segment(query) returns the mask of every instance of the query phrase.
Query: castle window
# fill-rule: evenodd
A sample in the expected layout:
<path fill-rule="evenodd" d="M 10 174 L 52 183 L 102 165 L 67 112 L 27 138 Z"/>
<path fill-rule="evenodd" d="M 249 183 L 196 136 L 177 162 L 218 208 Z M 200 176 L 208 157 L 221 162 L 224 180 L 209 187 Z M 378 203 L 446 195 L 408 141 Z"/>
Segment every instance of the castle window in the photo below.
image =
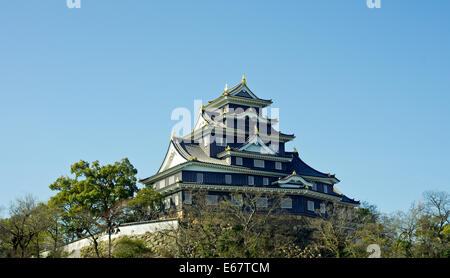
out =
<path fill-rule="evenodd" d="M 207 195 L 205 196 L 206 204 L 209 205 L 217 205 L 218 201 L 218 196 L 216 195 Z"/>
<path fill-rule="evenodd" d="M 171 205 L 171 201 L 170 197 L 167 197 L 164 201 L 164 207 L 165 209 L 169 209 Z"/>
<path fill-rule="evenodd" d="M 227 143 L 226 142 L 226 138 L 220 137 L 216 137 L 216 142 L 217 146 L 220 146 L 225 147 Z"/>
<path fill-rule="evenodd" d="M 326 210 L 326 206 L 325 203 L 321 203 L 320 206 L 320 212 L 323 214 L 325 214 Z"/>
<path fill-rule="evenodd" d="M 243 165 L 243 158 L 241 157 L 236 157 L 236 165 Z"/>
<path fill-rule="evenodd" d="M 268 186 L 269 184 L 269 178 L 265 177 L 263 179 L 263 184 L 264 186 Z"/>
<path fill-rule="evenodd" d="M 254 162 L 254 167 L 264 168 L 264 160 L 259 160 L 255 159 Z"/>
<path fill-rule="evenodd" d="M 231 184 L 232 182 L 232 176 L 230 175 L 225 175 L 225 183 L 227 184 Z"/>
<path fill-rule="evenodd" d="M 164 187 L 165 187 L 165 180 L 164 179 L 160 181 L 159 182 L 159 187 L 160 189 Z"/>
<path fill-rule="evenodd" d="M 328 193 L 328 185 L 324 185 L 323 188 L 324 186 L 324 193 Z"/>
<path fill-rule="evenodd" d="M 184 192 L 184 200 L 185 204 L 189 204 L 188 205 L 192 204 L 192 193 L 190 192 Z"/>
<path fill-rule="evenodd" d="M 203 173 L 197 173 L 196 176 L 196 182 L 199 183 L 203 183 Z"/>
<path fill-rule="evenodd" d="M 317 184 L 315 182 L 311 182 L 312 184 L 312 190 L 317 191 Z"/>
<path fill-rule="evenodd" d="M 307 201 L 307 210 L 312 211 L 314 211 L 314 202 L 312 201 Z"/>
<path fill-rule="evenodd" d="M 254 185 L 254 176 L 248 176 L 248 184 L 250 185 Z"/>
<path fill-rule="evenodd" d="M 282 163 L 280 162 L 275 162 L 275 169 L 278 170 L 282 170 Z"/>
<path fill-rule="evenodd" d="M 281 205 L 280 203 L 281 208 L 288 209 L 292 209 L 292 199 L 290 198 L 283 198 L 281 201 Z"/>
<path fill-rule="evenodd" d="M 262 198 L 258 198 L 256 202 L 256 207 L 265 208 L 269 207 L 268 206 L 268 198 L 264 197 L 260 197 Z"/>

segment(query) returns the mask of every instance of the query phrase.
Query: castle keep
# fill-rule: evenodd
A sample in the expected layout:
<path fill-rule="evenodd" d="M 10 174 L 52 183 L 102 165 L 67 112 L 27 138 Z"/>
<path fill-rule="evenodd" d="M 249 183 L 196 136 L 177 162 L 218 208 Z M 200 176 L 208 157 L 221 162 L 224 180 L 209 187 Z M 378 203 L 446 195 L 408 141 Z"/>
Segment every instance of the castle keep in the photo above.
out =
<path fill-rule="evenodd" d="M 241 83 L 231 88 L 226 87 L 222 95 L 216 99 L 201 107 L 195 127 L 190 133 L 180 137 L 172 136 L 164 159 L 157 174 L 139 181 L 146 185 L 151 185 L 165 197 L 165 208 L 180 211 L 196 201 L 192 194 L 204 191 L 203 197 L 208 205 L 217 205 L 220 197 L 233 195 L 233 204 L 237 205 L 241 202 L 235 198 L 243 193 L 263 194 L 256 204 L 262 208 L 269 206 L 271 200 L 263 195 L 279 194 L 282 198 L 279 206 L 288 214 L 314 216 L 318 213 L 324 213 L 327 205 L 336 203 L 355 207 L 359 202 L 349 198 L 335 188 L 335 184 L 340 182 L 336 176 L 316 170 L 302 160 L 297 150 L 287 151 L 285 145 L 296 137 L 291 134 L 286 134 L 276 130 L 278 119 L 271 119 L 264 115 L 273 101 L 257 97 L 247 85 L 245 77 L 243 77 Z"/>

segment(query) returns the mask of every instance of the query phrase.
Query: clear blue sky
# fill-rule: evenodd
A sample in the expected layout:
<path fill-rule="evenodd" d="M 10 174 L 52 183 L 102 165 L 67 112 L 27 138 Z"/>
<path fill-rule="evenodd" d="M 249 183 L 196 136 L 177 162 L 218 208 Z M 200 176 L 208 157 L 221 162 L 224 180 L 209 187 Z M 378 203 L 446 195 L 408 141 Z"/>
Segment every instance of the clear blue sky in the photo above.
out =
<path fill-rule="evenodd" d="M 220 95 L 225 84 L 236 85 L 244 72 L 250 88 L 261 98 L 271 98 L 280 110 L 280 124 L 282 132 L 293 133 L 298 137 L 286 148 L 296 147 L 305 161 L 320 171 L 335 173 L 342 182 L 337 187 L 349 196 L 375 204 L 384 212 L 404 210 L 426 190 L 450 190 L 449 172 L 450 168 L 450 1 L 382 0 L 382 9 L 368 9 L 364 0 L 252 1 L 130 1 L 82 0 L 82 9 L 68 9 L 64 0 L 16 0 L 2 2 L 0 12 L 0 205 L 7 207 L 12 199 L 31 193 L 45 201 L 53 194 L 47 186 L 61 175 L 67 175 L 71 164 L 81 159 L 109 164 L 127 156 L 138 170 L 138 178 L 150 176 L 158 169 L 165 153 L 174 121 L 170 119 L 172 110 L 178 107 L 193 109 L 194 99 L 202 99 L 204 103 Z"/>

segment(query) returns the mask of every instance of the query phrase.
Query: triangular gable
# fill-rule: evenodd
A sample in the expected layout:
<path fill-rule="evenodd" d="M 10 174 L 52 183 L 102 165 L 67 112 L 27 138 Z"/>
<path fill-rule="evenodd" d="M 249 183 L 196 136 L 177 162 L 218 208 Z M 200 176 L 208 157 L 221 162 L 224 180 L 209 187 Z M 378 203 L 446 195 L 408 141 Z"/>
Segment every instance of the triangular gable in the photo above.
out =
<path fill-rule="evenodd" d="M 230 95 L 235 96 L 245 97 L 255 99 L 260 99 L 246 86 L 248 85 L 242 84 L 240 89 L 238 87 L 236 91 L 231 93 Z"/>
<path fill-rule="evenodd" d="M 271 154 L 273 155 L 277 153 L 275 152 L 264 143 L 258 135 L 256 135 L 251 139 L 250 139 L 248 143 L 240 148 L 239 150 L 244 151 L 254 152 L 264 154 Z"/>
<path fill-rule="evenodd" d="M 239 93 L 235 94 L 237 96 L 249 98 L 254 98 L 245 90 L 241 90 Z"/>
<path fill-rule="evenodd" d="M 201 109 L 197 118 L 196 125 L 195 123 L 194 130 L 195 130 L 199 129 L 204 126 L 206 122 L 207 122 L 203 116 L 203 112 Z"/>
<path fill-rule="evenodd" d="M 178 151 L 175 147 L 173 141 L 171 141 L 170 145 L 163 162 L 158 173 L 162 172 L 175 166 L 183 163 L 187 161 Z"/>
<path fill-rule="evenodd" d="M 313 184 L 307 181 L 300 176 L 296 175 L 293 175 L 285 179 L 276 181 L 276 182 L 274 183 L 279 184 L 280 187 L 291 187 L 295 186 L 299 187 L 298 183 L 299 184 L 311 187 L 313 187 Z M 293 184 L 298 184 L 296 185 Z"/>

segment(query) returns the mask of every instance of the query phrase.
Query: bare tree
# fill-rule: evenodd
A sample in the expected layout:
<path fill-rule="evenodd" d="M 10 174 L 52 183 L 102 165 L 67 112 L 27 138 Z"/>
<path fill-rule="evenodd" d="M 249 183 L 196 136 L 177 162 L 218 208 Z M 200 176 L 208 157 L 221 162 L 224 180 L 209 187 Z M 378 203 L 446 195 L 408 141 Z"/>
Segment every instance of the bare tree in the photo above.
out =
<path fill-rule="evenodd" d="M 296 232 L 293 218 L 282 213 L 279 204 L 280 196 L 258 194 L 242 193 L 222 198 L 216 203 L 211 203 L 205 200 L 203 192 L 193 196 L 193 205 L 184 205 L 184 214 L 175 230 L 163 232 L 174 241 L 175 249 L 171 256 L 178 257 L 271 257 L 296 256 L 301 252 L 296 244 Z M 281 232 L 282 228 L 290 232 Z"/>
<path fill-rule="evenodd" d="M 18 199 L 13 203 L 11 205 L 9 210 L 10 218 L 0 221 L 0 229 L 5 239 L 4 241 L 11 246 L 12 252 L 11 256 L 17 256 L 24 257 L 30 255 L 28 248 L 31 243 L 35 240 L 38 240 L 39 235 L 46 230 L 48 224 L 45 220 L 44 213 L 45 204 L 39 204 L 34 197 L 30 195 L 27 195 L 23 198 Z"/>

